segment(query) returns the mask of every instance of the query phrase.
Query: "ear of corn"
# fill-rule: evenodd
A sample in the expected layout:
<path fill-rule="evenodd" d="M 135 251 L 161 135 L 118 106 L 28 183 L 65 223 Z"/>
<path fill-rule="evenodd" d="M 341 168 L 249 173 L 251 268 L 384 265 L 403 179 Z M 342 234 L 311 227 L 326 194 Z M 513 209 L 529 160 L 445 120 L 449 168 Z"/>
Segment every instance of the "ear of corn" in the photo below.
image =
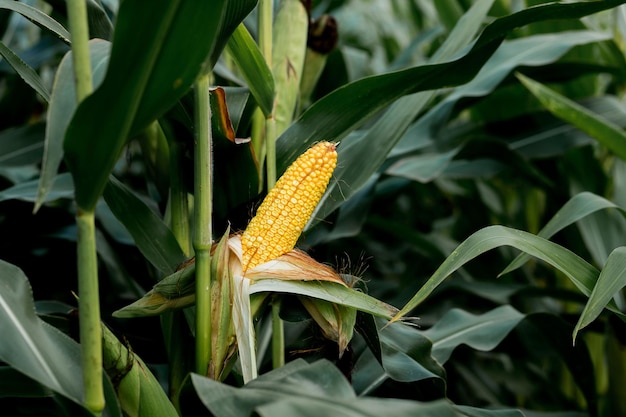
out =
<path fill-rule="evenodd" d="M 325 191 L 336 165 L 337 155 L 334 144 L 329 142 L 320 142 L 309 149 L 303 154 L 289 167 L 266 197 L 257 212 L 242 235 L 242 262 L 244 271 L 273 259 L 293 249 L 306 224 Z"/>

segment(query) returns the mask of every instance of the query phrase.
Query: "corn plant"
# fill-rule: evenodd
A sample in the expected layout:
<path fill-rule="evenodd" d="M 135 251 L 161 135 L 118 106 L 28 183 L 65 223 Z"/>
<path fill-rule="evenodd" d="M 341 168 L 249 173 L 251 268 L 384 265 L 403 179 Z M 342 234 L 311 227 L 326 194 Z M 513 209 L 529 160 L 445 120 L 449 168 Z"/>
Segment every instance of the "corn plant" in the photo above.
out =
<path fill-rule="evenodd" d="M 169 416 L 174 415 L 411 415 L 460 416 L 623 415 L 626 411 L 621 389 L 626 370 L 624 352 L 624 168 L 625 148 L 623 91 L 626 81 L 624 1 L 383 1 L 217 0 L 212 2 L 154 1 L 150 3 L 89 0 L 23 2 L 0 0 L 1 63 L 0 106 L 0 211 L 0 400 L 8 414 Z"/>

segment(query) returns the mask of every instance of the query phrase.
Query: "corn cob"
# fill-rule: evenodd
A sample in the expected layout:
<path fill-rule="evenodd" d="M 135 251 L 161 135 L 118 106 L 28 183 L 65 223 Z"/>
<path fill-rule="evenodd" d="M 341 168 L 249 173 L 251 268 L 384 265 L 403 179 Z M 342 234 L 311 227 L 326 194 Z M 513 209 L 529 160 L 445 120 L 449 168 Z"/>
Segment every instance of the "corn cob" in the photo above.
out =
<path fill-rule="evenodd" d="M 336 145 L 328 142 L 320 142 L 309 149 L 297 159 L 285 172 L 277 182 L 274 188 L 269 192 L 241 237 L 242 247 L 242 263 L 244 271 L 271 260 L 292 250 L 310 217 L 325 191 L 336 165 L 337 158 Z"/>

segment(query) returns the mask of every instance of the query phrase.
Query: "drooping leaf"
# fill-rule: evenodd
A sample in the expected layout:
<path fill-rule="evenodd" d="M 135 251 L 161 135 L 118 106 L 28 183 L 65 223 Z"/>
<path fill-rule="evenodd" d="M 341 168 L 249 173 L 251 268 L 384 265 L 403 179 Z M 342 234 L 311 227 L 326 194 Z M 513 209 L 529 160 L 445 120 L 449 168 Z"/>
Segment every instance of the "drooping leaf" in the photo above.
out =
<path fill-rule="evenodd" d="M 600 272 L 581 258 L 567 249 L 561 246 L 529 233 L 501 226 L 489 226 L 474 233 L 458 246 L 420 289 L 392 320 L 398 320 L 422 302 L 443 280 L 472 259 L 485 252 L 500 246 L 512 246 L 545 261 L 565 274 L 583 294 L 590 295 Z M 613 302 L 607 307 L 616 314 L 623 316 L 615 306 Z"/>
<path fill-rule="evenodd" d="M 58 22 L 40 10 L 33 7 L 27 4 L 10 0 L 0 0 L 0 9 L 5 9 L 15 11 L 40 27 L 47 30 L 56 36 L 62 41 L 68 44 L 70 43 L 70 33 Z"/>
<path fill-rule="evenodd" d="M 322 218 L 341 205 L 363 186 L 379 168 L 395 145 L 401 139 L 412 122 L 422 111 L 435 95 L 436 91 L 423 91 L 401 98 L 391 106 L 379 120 L 364 134 L 357 133 L 351 137 L 346 138 L 345 143 L 339 148 L 340 162 L 334 173 L 335 181 L 331 182 L 327 196 L 317 209 Z M 430 60 L 429 64 L 437 64 L 445 62 L 451 59 L 470 43 L 482 25 L 493 2 L 489 1 L 475 3 L 463 16 L 457 23 L 449 35 Z M 347 183 L 347 187 L 340 186 Z M 385 140 L 379 140 L 383 136 Z"/>
<path fill-rule="evenodd" d="M 64 143 L 66 162 L 75 179 L 77 205 L 84 210 L 91 211 L 103 191 L 111 171 L 128 139 L 166 111 L 187 92 L 199 73 L 203 63 L 212 51 L 219 31 L 220 21 L 225 9 L 225 1 L 205 3 L 157 0 L 148 9 L 142 4 L 131 2 L 122 3 L 117 16 L 112 49 L 107 73 L 102 85 L 81 103 L 68 127 Z M 202 33 L 202 42 L 188 41 Z"/>
<path fill-rule="evenodd" d="M 398 156 L 404 154 L 409 154 L 419 149 L 420 142 L 415 140 L 416 135 L 439 129 L 452 111 L 456 103 L 465 97 L 481 97 L 490 94 L 513 71 L 519 66 L 530 67 L 543 66 L 556 61 L 575 46 L 604 41 L 608 39 L 606 34 L 593 31 L 572 31 L 556 33 L 543 34 L 505 41 L 470 82 L 455 89 L 414 124 L 389 155 Z"/>
<path fill-rule="evenodd" d="M 306 416 L 318 416 L 322 414 L 337 416 L 378 416 L 388 414 L 391 410 L 394 416 L 428 416 L 449 417 L 458 416 L 448 401 L 442 400 L 426 403 L 398 399 L 357 397 L 349 383 L 337 368 L 328 361 L 323 360 L 309 364 L 300 359 L 265 374 L 240 389 L 192 374 L 184 389 L 181 402 L 183 414 L 190 411 L 198 414 L 201 410 L 185 410 L 191 403 L 191 395 L 196 396 L 211 413 L 218 417 L 247 417 L 256 413 L 263 416 L 293 415 Z"/>
<path fill-rule="evenodd" d="M 227 45 L 227 49 L 237 64 L 247 85 L 260 108 L 267 117 L 271 113 L 274 103 L 274 82 L 272 73 L 258 47 L 256 43 L 244 25 L 240 24 L 234 32 Z"/>
<path fill-rule="evenodd" d="M 25 62 L 16 54 L 2 42 L 0 40 L 0 54 L 11 66 L 24 81 L 30 86 L 47 102 L 50 100 L 50 93 L 37 73 Z"/>
<path fill-rule="evenodd" d="M 251 294 L 263 292 L 277 292 L 295 294 L 316 298 L 351 307 L 381 317 L 390 318 L 397 310 L 393 307 L 375 298 L 358 291 L 336 283 L 325 281 L 286 281 L 278 279 L 265 279 L 254 282 L 250 288 Z"/>
<path fill-rule="evenodd" d="M 186 258 L 172 232 L 159 216 L 158 216 L 127 187 L 112 176 L 104 192 L 104 198 L 111 210 L 133 237 L 135 243 L 147 260 L 164 274 L 172 274 L 180 264 L 184 262 Z"/>
<path fill-rule="evenodd" d="M 338 148 L 340 163 L 334 175 L 336 181 L 330 184 L 329 198 L 325 199 L 319 210 L 322 217 L 330 213 L 354 193 L 378 170 L 388 156 L 394 157 L 409 154 L 406 161 L 402 159 L 389 169 L 392 174 L 399 174 L 420 180 L 426 180 L 442 173 L 456 154 L 457 148 L 432 155 L 410 155 L 424 146 L 424 142 L 432 142 L 433 133 L 446 121 L 455 105 L 464 97 L 480 97 L 493 91 L 510 72 L 520 65 L 533 66 L 541 65 L 557 60 L 574 46 L 605 40 L 607 35 L 589 31 L 541 35 L 504 42 L 484 65 L 472 80 L 454 90 L 444 99 L 413 124 L 415 117 L 419 114 L 435 93 L 430 91 L 423 92 L 401 98 L 366 132 L 347 137 Z M 447 52 L 437 53 L 431 62 L 438 63 L 450 58 L 450 54 L 458 51 L 447 47 L 447 42 L 439 49 Z M 467 17 L 475 22 L 481 15 Z M 460 34 L 470 35 L 465 31 L 459 28 Z M 472 38 L 462 38 L 466 43 Z M 475 3 L 476 8 L 483 3 Z M 458 39 L 459 46 L 464 46 Z M 397 173 L 401 166 L 403 171 Z M 456 27 L 451 36 L 456 33 Z M 340 186 L 347 183 L 347 187 Z"/>
<path fill-rule="evenodd" d="M 45 148 L 43 157 L 39 183 L 39 189 L 34 211 L 37 211 L 45 199 L 56 178 L 57 172 L 63 158 L 63 144 L 65 133 L 76 108 L 76 99 L 74 75 L 73 71 L 72 52 L 70 51 L 63 58 L 57 69 L 49 103 L 46 127 Z M 90 56 L 93 84 L 97 88 L 104 78 L 110 52 L 110 43 L 105 41 L 96 39 L 89 42 Z"/>
<path fill-rule="evenodd" d="M 6 189 L 0 191 L 0 201 L 13 199 L 32 202 L 36 201 L 38 197 L 39 179 L 32 180 L 20 183 Z M 72 198 L 74 191 L 74 185 L 72 177 L 69 173 L 63 173 L 57 177 L 57 179 L 42 202 L 52 201 L 61 198 Z"/>
<path fill-rule="evenodd" d="M 573 341 L 576 342 L 576 338 L 579 331 L 588 325 L 597 318 L 607 305 L 613 298 L 626 284 L 626 247 L 620 247 L 611 252 L 606 263 L 602 269 L 595 285 L 589 297 L 589 299 L 575 327 L 573 334 Z"/>
<path fill-rule="evenodd" d="M 81 403 L 83 396 L 82 374 L 80 360 L 80 348 L 78 344 L 60 331 L 44 322 L 36 316 L 31 288 L 25 275 L 19 268 L 0 260 L 0 332 L 3 336 L 0 345 L 0 359 L 39 383 L 79 404 Z"/>
<path fill-rule="evenodd" d="M 548 239 L 555 235 L 558 232 L 568 226 L 596 211 L 609 208 L 618 208 L 615 204 L 600 196 L 587 192 L 583 192 L 573 196 L 566 204 L 565 203 L 553 217 L 537 234 L 537 236 Z M 503 275 L 512 271 L 518 268 L 526 262 L 530 257 L 528 254 L 522 253 L 515 258 L 499 275 Z"/>
<path fill-rule="evenodd" d="M 582 106 L 542 84 L 519 73 L 516 76 L 546 108 L 549 111 L 556 116 L 572 124 L 585 132 L 604 145 L 621 158 L 626 160 L 626 134 L 620 127 L 596 114 L 591 112 Z"/>
<path fill-rule="evenodd" d="M 505 305 L 480 315 L 475 315 L 459 309 L 453 309 L 448 312 L 431 328 L 421 333 L 433 342 L 433 356 L 443 365 L 449 358 L 455 348 L 462 344 L 468 345 L 474 349 L 484 351 L 490 350 L 497 346 L 517 325 L 525 316 L 509 305 Z"/>
<path fill-rule="evenodd" d="M 427 379 L 433 380 L 432 387 L 440 395 L 445 391 L 444 384 L 445 371 L 432 355 L 432 344 L 430 340 L 418 332 L 414 327 L 400 323 L 389 323 L 382 319 L 360 314 L 357 323 L 357 329 L 364 338 L 369 348 L 360 356 L 355 365 L 355 372 L 353 376 L 353 384 L 359 395 L 367 395 L 383 383 L 389 378 L 404 383 L 418 382 Z"/>
<path fill-rule="evenodd" d="M 568 19 L 578 18 L 623 4 L 623 0 L 603 1 L 605 2 L 551 3 L 532 7 L 502 18 L 498 18 L 485 28 L 468 53 L 456 60 L 445 63 L 421 66 L 391 73 L 361 79 L 340 88 L 316 102 L 286 131 L 277 140 L 277 152 L 279 172 L 283 171 L 292 161 L 315 141 L 326 140 L 340 140 L 369 117 L 404 95 L 422 91 L 463 84 L 471 80 L 498 47 L 507 34 L 513 29 L 531 23 L 555 18 Z"/>

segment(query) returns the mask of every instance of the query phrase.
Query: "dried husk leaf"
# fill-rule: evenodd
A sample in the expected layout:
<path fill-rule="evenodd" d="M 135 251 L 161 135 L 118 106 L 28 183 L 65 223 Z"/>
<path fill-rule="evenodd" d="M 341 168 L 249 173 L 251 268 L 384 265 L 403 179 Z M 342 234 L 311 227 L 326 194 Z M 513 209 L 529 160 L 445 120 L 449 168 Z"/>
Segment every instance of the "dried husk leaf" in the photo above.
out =
<path fill-rule="evenodd" d="M 300 296 L 299 298 L 302 304 L 319 326 L 326 338 L 335 342 L 338 344 L 340 359 L 343 354 L 354 334 L 354 326 L 356 322 L 356 314 L 357 310 L 355 308 L 332 303 L 324 300 Z"/>
<path fill-rule="evenodd" d="M 222 380 L 227 374 L 225 370 L 229 369 L 229 364 L 234 357 L 237 347 L 231 309 L 232 291 L 232 282 L 229 265 L 231 253 L 227 245 L 229 231 L 228 229 L 214 249 L 211 259 L 211 273 L 213 277 L 211 287 L 212 313 L 212 342 L 211 359 L 208 371 L 208 377 L 217 380 Z"/>
<path fill-rule="evenodd" d="M 183 308 L 193 305 L 195 301 L 195 263 L 191 260 L 182 265 L 178 271 L 164 278 L 139 300 L 113 313 L 114 317 L 125 318 L 152 316 L 161 314 L 166 311 Z M 316 261 L 303 251 L 295 249 L 275 259 L 248 270 L 243 277 L 254 281 L 268 279 L 275 279 L 291 281 L 328 281 L 347 286 L 338 273 L 328 266 Z M 230 264 L 241 262 L 241 239 L 239 234 L 234 234 L 227 239 L 228 257 Z M 217 248 L 217 243 L 212 249 L 213 257 Z"/>
<path fill-rule="evenodd" d="M 251 280 L 273 279 L 305 281 L 328 281 L 338 283 L 342 285 L 347 286 L 338 273 L 328 266 L 320 263 L 316 261 L 303 251 L 295 249 L 273 260 L 260 265 L 247 271 L 245 276 Z"/>

